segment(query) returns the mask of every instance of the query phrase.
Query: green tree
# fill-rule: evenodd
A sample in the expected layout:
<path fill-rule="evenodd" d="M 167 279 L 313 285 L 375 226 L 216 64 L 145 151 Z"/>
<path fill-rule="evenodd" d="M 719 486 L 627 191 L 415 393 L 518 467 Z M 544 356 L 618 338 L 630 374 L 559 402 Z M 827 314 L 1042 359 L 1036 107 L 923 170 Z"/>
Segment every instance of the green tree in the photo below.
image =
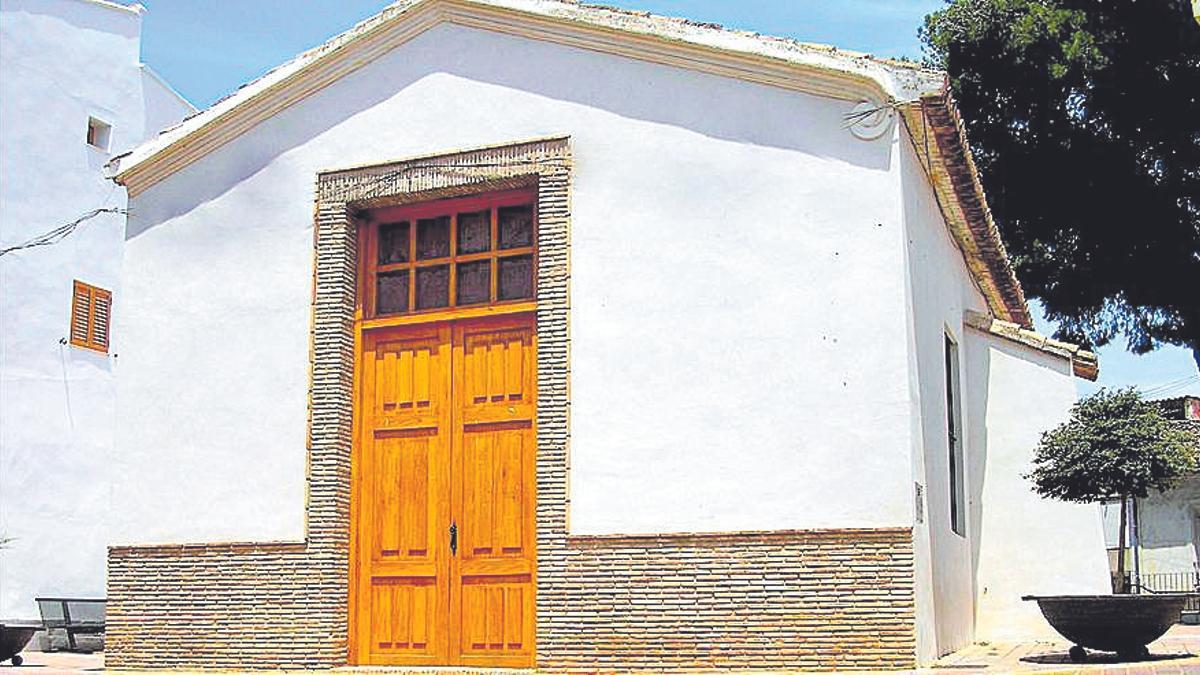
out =
<path fill-rule="evenodd" d="M 1200 467 L 1200 440 L 1190 432 L 1166 419 L 1155 404 L 1145 401 L 1133 388 L 1114 391 L 1102 390 L 1077 402 L 1072 408 L 1069 420 L 1058 427 L 1043 434 L 1035 451 L 1032 470 L 1025 477 L 1033 482 L 1035 490 L 1040 496 L 1085 504 L 1121 499 L 1121 516 L 1118 558 L 1118 579 L 1124 579 L 1126 504 L 1130 498 L 1145 498 L 1153 491 L 1169 490 Z"/>
<path fill-rule="evenodd" d="M 1186 0 L 947 0 L 947 7 L 926 17 L 922 35 L 930 62 L 948 72 L 992 207 L 1027 293 L 1042 300 L 1048 317 L 1059 324 L 1059 338 L 1100 346 L 1124 334 L 1129 349 L 1140 354 L 1166 343 L 1190 347 L 1200 367 L 1200 29 Z"/>

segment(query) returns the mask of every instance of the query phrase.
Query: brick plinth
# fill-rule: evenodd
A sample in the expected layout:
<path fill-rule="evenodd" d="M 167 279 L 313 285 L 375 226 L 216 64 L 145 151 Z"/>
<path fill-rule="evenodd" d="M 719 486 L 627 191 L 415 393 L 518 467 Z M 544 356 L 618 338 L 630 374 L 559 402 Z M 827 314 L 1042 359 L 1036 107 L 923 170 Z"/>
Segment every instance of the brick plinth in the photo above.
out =
<path fill-rule="evenodd" d="M 554 669 L 774 668 L 785 669 L 912 668 L 915 662 L 912 532 L 907 529 L 838 530 L 631 537 L 570 538 L 568 544 L 565 576 L 538 585 L 546 603 L 553 608 L 539 625 L 539 666 Z"/>
<path fill-rule="evenodd" d="M 320 667 L 345 661 L 345 636 L 338 637 L 345 622 L 344 561 L 327 559 L 303 544 L 115 547 L 109 551 L 105 665 L 109 668 L 229 667 Z"/>

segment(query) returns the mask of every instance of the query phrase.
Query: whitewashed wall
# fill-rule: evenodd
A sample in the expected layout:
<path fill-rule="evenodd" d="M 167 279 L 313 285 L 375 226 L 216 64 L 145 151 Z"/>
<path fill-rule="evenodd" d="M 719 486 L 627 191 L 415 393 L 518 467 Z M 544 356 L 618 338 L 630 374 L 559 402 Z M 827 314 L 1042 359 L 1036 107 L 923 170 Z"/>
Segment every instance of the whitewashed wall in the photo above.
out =
<path fill-rule="evenodd" d="M 1028 348 L 1013 346 L 962 325 L 965 310 L 986 311 L 986 305 L 940 215 L 937 203 L 907 138 L 901 155 L 910 313 L 911 384 L 915 409 L 913 440 L 913 482 L 923 487 L 924 521 L 913 525 L 917 564 L 918 658 L 922 664 L 978 640 L 1019 639 L 1052 635 L 1035 605 L 1019 601 L 1023 593 L 1108 592 L 1102 530 L 1093 508 L 1040 500 L 1023 477 L 1040 434 L 1065 419 L 1076 396 L 1070 362 Z M 964 535 L 951 529 L 944 337 L 947 333 L 958 344 L 960 436 L 963 440 Z"/>
<path fill-rule="evenodd" d="M 925 582 L 918 587 L 918 644 L 922 662 L 970 644 L 974 622 L 973 573 L 970 540 L 979 536 L 968 519 L 964 536 L 951 530 L 949 455 L 944 340 L 946 333 L 959 344 L 959 408 L 964 428 L 973 423 L 966 414 L 966 399 L 978 393 L 968 386 L 962 321 L 965 310 L 986 311 L 985 304 L 944 221 L 932 189 L 908 137 L 904 135 L 900 158 L 908 273 L 910 382 L 913 404 L 912 484 L 908 486 L 910 501 L 915 501 L 916 484 L 923 487 L 924 522 L 914 524 L 914 540 L 918 562 L 917 577 Z M 961 479 L 967 480 L 970 465 L 982 454 L 984 448 L 967 443 L 962 450 L 965 462 Z M 967 496 L 964 513 L 980 506 Z M 959 431 L 965 443 L 970 434 Z"/>
<path fill-rule="evenodd" d="M 314 174 L 319 170 L 551 135 L 570 135 L 575 162 L 572 202 L 572 532 L 600 533 L 906 525 L 909 521 L 910 407 L 906 356 L 903 239 L 893 141 L 860 142 L 842 128 L 847 103 L 534 41 L 443 25 L 296 105 L 137 197 L 127 239 L 126 304 L 118 319 L 122 424 L 116 465 L 119 542 L 297 539 L 303 535 L 304 439 Z"/>
<path fill-rule="evenodd" d="M 1163 493 L 1153 493 L 1148 499 L 1139 500 L 1140 569 L 1142 574 L 1175 573 L 1193 573 L 1196 569 L 1198 544 L 1200 535 L 1200 476 L 1193 476 L 1174 489 Z M 1119 503 L 1101 509 L 1105 519 L 1106 543 L 1109 548 L 1117 548 L 1119 528 Z M 1127 568 L 1132 571 L 1132 557 Z"/>
<path fill-rule="evenodd" d="M 1021 595 L 1106 594 L 1111 592 L 1101 519 L 1095 506 L 1047 500 L 1036 495 L 1022 475 L 1030 470 L 1033 450 L 1042 432 L 1065 421 L 1076 394 L 1069 362 L 968 329 L 966 343 L 967 379 L 974 395 L 968 400 L 970 446 L 984 450 L 969 467 L 973 491 L 978 491 L 970 523 L 981 535 L 973 542 L 977 587 L 977 640 L 992 641 L 1054 637 L 1035 603 L 1021 601 Z"/>
<path fill-rule="evenodd" d="M 125 218 L 106 214 L 87 222 L 61 243 L 12 253 L 0 258 L 0 535 L 15 538 L 8 549 L 0 551 L 0 618 L 38 616 L 33 598 L 39 595 L 103 596 L 113 428 L 116 358 L 61 344 L 67 333 L 74 278 L 114 291 L 115 313 L 121 313 L 120 263 Z M 103 178 L 103 166 L 113 155 L 145 139 L 147 106 L 158 112 L 155 119 L 177 121 L 190 109 L 185 102 L 166 99 L 144 86 L 139 63 L 141 14 L 130 9 L 87 0 L 4 0 L 0 5 L 0 246 L 16 245 L 100 207 L 125 207 L 124 190 Z M 89 147 L 85 141 L 89 115 L 110 123 L 113 128 L 109 152 Z"/>
<path fill-rule="evenodd" d="M 144 139 L 154 139 L 158 133 L 176 125 L 195 112 L 194 107 L 153 69 L 143 62 L 140 66 L 141 75 L 142 109 L 144 117 Z"/>

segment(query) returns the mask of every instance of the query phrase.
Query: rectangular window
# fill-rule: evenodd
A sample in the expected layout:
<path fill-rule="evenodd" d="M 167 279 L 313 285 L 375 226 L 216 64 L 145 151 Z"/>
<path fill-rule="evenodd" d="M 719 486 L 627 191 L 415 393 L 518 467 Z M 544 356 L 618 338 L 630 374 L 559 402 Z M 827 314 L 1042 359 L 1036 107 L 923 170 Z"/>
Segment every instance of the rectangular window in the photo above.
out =
<path fill-rule="evenodd" d="M 964 470 L 961 430 L 958 347 L 948 333 L 944 334 L 948 448 L 950 522 L 952 530 L 957 534 L 965 536 L 965 501 L 963 476 Z"/>
<path fill-rule="evenodd" d="M 368 237 L 368 294 L 367 312 L 374 317 L 529 301 L 535 297 L 536 192 L 519 190 L 380 209 L 372 213 Z"/>
<path fill-rule="evenodd" d="M 92 350 L 107 353 L 109 346 L 109 336 L 111 312 L 111 292 L 77 280 L 74 280 L 70 325 L 70 344 Z"/>

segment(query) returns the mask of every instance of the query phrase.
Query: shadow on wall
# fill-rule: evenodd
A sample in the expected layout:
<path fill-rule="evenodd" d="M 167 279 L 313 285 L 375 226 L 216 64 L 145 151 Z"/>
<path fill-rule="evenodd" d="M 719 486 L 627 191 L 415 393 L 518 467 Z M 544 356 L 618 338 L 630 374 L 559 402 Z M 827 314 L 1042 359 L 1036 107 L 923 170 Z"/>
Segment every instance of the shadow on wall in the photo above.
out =
<path fill-rule="evenodd" d="M 434 27 L 364 67 L 260 123 L 257 127 L 182 170 L 223 179 L 188 183 L 206 185 L 205 191 L 163 200 L 130 215 L 127 239 L 215 198 L 289 153 L 417 84 L 439 85 L 444 77 L 462 84 L 496 87 L 533 95 L 526 110 L 514 111 L 483 95 L 468 105 L 454 96 L 429 97 L 427 110 L 397 107 L 396 115 L 411 115 L 433 127 L 452 123 L 463 130 L 460 148 L 512 140 L 515 126 L 524 137 L 574 133 L 585 118 L 562 104 L 574 104 L 620 117 L 685 129 L 714 139 L 804 153 L 880 171 L 889 169 L 892 143 L 857 141 L 844 127 L 844 115 L 854 104 L 752 83 L 486 31 L 442 24 Z M 397 159 L 420 141 L 421 128 L 408 124 L 404 128 L 380 129 L 353 137 L 360 147 L 346 149 L 346 158 L 369 154 L 377 163 Z M 329 167 L 300 167 L 307 174 Z M 403 145 L 388 142 L 389 137 L 404 139 Z M 421 152 L 449 149 L 428 147 Z"/>
<path fill-rule="evenodd" d="M 1186 590 L 1191 590 L 1192 579 L 1196 573 L 1200 542 L 1200 476 L 1191 476 L 1174 489 L 1160 493 L 1154 493 L 1138 503 L 1142 574 L 1183 574 L 1180 579 L 1154 579 L 1154 583 L 1165 586 L 1170 585 L 1174 591 L 1179 584 L 1188 583 Z M 1118 528 L 1114 525 L 1111 529 L 1114 535 Z M 1115 546 L 1115 541 L 1109 541 L 1109 546 Z M 1144 579 L 1148 586 L 1154 584 Z"/>
<path fill-rule="evenodd" d="M 971 493 L 980 504 L 971 506 L 970 515 L 978 530 L 971 544 L 976 588 L 976 637 L 982 640 L 1023 640 L 1054 636 L 1035 604 L 1022 601 L 1023 595 L 1078 594 L 1106 594 L 1112 589 L 1097 506 L 1042 498 L 1024 476 L 1031 469 L 1033 454 L 1041 434 L 1065 420 L 1075 396 L 1072 368 L 1067 360 L 976 332 L 973 340 L 971 372 L 987 375 L 987 383 L 979 382 L 976 394 L 988 397 L 972 410 L 974 426 L 986 425 L 986 436 L 972 436 L 973 443 L 986 443 L 987 454 L 979 458 L 986 466 L 970 466 Z"/>
<path fill-rule="evenodd" d="M 73 30 L 89 30 L 116 35 L 125 39 L 137 39 L 140 34 L 140 20 L 134 12 L 114 11 L 110 8 L 97 7 L 93 12 L 82 12 L 76 4 L 67 2 L 54 2 L 48 3 L 44 0 L 4 0 L 5 11 L 19 11 L 23 13 L 40 15 L 50 22 L 71 24 Z M 19 47 L 13 50 L 15 54 L 25 50 Z M 28 36 L 36 40 L 36 36 Z"/>
<path fill-rule="evenodd" d="M 965 403 L 968 433 L 966 450 L 967 462 L 968 529 L 972 536 L 970 541 L 972 593 L 975 599 L 980 597 L 979 579 L 980 545 L 984 535 L 983 526 L 983 490 L 987 477 L 988 436 L 987 419 L 990 388 L 991 350 L 987 342 L 964 327 L 963 343 L 965 343 L 967 395 Z M 978 602 L 975 606 L 978 612 Z"/>

